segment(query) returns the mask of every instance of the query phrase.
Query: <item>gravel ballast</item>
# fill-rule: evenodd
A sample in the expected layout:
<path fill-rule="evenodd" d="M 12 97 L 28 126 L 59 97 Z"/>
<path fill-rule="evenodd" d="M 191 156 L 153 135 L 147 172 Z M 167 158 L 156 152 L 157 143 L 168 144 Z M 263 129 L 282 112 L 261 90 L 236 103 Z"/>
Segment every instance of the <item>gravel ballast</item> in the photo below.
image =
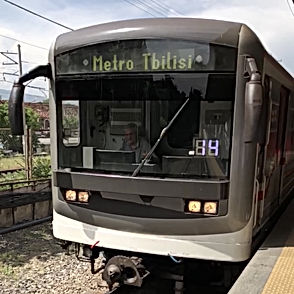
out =
<path fill-rule="evenodd" d="M 61 294 L 66 293 L 75 294 L 101 294 L 107 292 L 107 288 L 102 280 L 100 275 L 92 275 L 90 269 L 90 263 L 78 261 L 73 252 L 69 253 L 62 249 L 58 242 L 52 235 L 52 228 L 50 223 L 43 224 L 6 234 L 0 236 L 0 289 L 1 294 L 15 294 L 30 293 L 51 294 L 56 293 Z"/>

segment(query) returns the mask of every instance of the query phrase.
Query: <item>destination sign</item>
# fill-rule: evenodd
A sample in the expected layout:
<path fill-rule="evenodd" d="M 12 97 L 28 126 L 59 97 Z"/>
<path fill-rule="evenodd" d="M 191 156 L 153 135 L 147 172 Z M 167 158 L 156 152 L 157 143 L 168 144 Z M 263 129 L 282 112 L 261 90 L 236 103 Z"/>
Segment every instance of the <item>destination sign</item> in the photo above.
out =
<path fill-rule="evenodd" d="M 106 60 L 103 55 L 97 56 L 92 56 L 92 68 L 93 72 L 114 71 L 133 71 L 134 69 L 138 70 L 141 69 L 142 71 L 169 70 L 187 70 L 192 69 L 192 55 L 188 55 L 187 57 L 181 57 L 176 55 L 172 55 L 170 51 L 163 55 L 155 53 L 143 53 L 141 57 L 143 60 L 124 59 L 120 59 L 115 53 L 111 60 Z M 136 62 L 138 62 L 139 68 L 136 66 Z M 203 59 L 199 55 L 199 59 Z"/>
<path fill-rule="evenodd" d="M 189 41 L 173 40 L 125 40 L 99 44 L 78 49 L 74 51 L 60 55 L 56 57 L 56 73 L 60 75 L 67 74 L 84 74 L 126 72 L 146 72 L 169 71 L 188 71 L 215 70 L 215 46 L 207 44 Z M 228 64 L 231 69 L 234 65 L 234 60 L 232 64 Z"/>

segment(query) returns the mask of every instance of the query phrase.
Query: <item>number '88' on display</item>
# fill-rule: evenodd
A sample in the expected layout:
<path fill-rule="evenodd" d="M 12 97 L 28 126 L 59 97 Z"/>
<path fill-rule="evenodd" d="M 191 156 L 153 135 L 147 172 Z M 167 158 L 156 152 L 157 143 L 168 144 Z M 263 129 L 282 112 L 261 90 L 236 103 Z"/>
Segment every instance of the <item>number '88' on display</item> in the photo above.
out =
<path fill-rule="evenodd" d="M 195 142 L 195 155 L 198 156 L 208 156 L 217 157 L 219 154 L 219 140 L 215 139 L 196 139 Z"/>

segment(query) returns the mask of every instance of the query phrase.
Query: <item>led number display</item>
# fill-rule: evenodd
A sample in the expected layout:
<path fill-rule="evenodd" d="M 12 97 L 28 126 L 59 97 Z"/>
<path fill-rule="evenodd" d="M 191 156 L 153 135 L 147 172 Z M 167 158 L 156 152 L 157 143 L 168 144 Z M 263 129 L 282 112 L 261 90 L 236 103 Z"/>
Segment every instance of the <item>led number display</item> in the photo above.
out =
<path fill-rule="evenodd" d="M 206 156 L 217 157 L 219 154 L 219 140 L 215 139 L 196 139 L 195 142 L 195 155 L 198 156 Z"/>

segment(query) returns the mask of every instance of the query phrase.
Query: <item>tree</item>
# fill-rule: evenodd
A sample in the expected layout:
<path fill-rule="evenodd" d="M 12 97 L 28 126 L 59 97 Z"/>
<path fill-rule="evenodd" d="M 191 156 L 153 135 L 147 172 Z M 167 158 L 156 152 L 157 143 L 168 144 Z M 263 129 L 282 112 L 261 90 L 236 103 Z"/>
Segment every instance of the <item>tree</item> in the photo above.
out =
<path fill-rule="evenodd" d="M 10 135 L 10 132 L 8 131 L 1 130 L 1 128 L 9 128 L 8 109 L 8 103 L 6 102 L 0 104 L 0 141 L 5 149 L 20 152 L 22 152 L 22 140 L 20 136 L 14 136 Z M 25 113 L 26 121 L 27 126 L 33 130 L 39 129 L 40 127 L 39 118 L 39 114 L 31 108 L 30 107 L 26 107 L 25 109 Z M 32 140 L 33 147 L 36 147 L 38 143 L 37 137 L 34 134 Z"/>
<path fill-rule="evenodd" d="M 0 128 L 7 128 L 9 124 L 8 115 L 8 104 L 6 101 L 5 103 L 1 103 L 0 106 Z"/>
<path fill-rule="evenodd" d="M 27 127 L 33 130 L 37 130 L 40 129 L 41 125 L 40 124 L 40 117 L 38 113 L 36 111 L 29 107 L 25 107 L 25 111 L 26 121 Z"/>

